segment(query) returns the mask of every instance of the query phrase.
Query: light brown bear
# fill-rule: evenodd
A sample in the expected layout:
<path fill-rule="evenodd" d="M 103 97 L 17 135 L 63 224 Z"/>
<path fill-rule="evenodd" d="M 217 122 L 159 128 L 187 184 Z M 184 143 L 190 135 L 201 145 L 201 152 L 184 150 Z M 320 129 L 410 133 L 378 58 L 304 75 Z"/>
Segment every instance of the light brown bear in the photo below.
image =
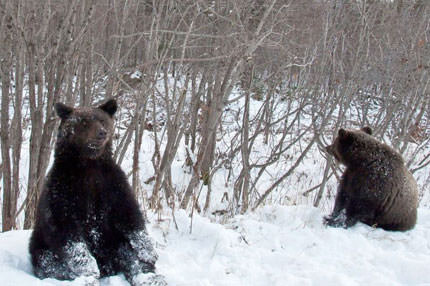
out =
<path fill-rule="evenodd" d="M 380 227 L 386 230 L 406 231 L 411 229 L 415 226 L 417 218 L 418 197 L 417 184 L 411 173 L 407 169 L 401 155 L 392 148 L 380 142 L 374 138 L 370 127 L 365 127 L 359 130 L 351 130 L 339 129 L 337 137 L 332 145 L 326 147 L 327 152 L 334 156 L 336 160 L 346 166 L 345 170 L 338 188 L 334 209 L 331 215 L 324 218 L 325 225 L 348 228 L 357 222 L 361 222 L 374 227 Z"/>

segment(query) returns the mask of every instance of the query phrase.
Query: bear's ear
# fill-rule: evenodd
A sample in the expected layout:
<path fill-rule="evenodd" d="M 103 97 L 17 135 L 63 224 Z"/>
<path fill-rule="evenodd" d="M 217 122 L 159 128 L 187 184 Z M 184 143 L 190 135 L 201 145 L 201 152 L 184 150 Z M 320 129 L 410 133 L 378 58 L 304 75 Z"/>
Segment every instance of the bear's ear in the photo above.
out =
<path fill-rule="evenodd" d="M 361 131 L 362 131 L 370 135 L 372 135 L 373 131 L 372 131 L 371 127 L 367 126 L 363 127 L 362 126 Z"/>
<path fill-rule="evenodd" d="M 67 119 L 73 111 L 74 110 L 73 108 L 61 103 L 56 103 L 55 105 L 55 109 L 58 116 L 62 119 Z"/>
<path fill-rule="evenodd" d="M 338 136 L 341 141 L 345 143 L 349 143 L 352 142 L 353 137 L 353 133 L 349 131 L 342 128 L 340 128 L 338 132 Z"/>
<path fill-rule="evenodd" d="M 347 136 L 348 132 L 349 131 L 344 130 L 346 129 L 340 128 L 338 131 L 338 136 L 341 138 L 345 138 Z"/>
<path fill-rule="evenodd" d="M 98 108 L 104 111 L 110 115 L 112 117 L 115 113 L 117 110 L 117 105 L 116 100 L 112 99 L 99 106 Z"/>

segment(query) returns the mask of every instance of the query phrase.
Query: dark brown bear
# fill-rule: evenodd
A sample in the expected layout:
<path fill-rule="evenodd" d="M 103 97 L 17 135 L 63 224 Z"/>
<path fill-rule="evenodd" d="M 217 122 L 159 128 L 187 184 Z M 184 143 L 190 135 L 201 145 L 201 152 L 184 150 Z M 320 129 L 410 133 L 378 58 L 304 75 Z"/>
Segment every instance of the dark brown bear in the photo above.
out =
<path fill-rule="evenodd" d="M 338 188 L 334 209 L 331 215 L 324 218 L 326 224 L 330 226 L 347 228 L 359 221 L 374 227 L 380 227 L 386 230 L 406 231 L 411 229 L 415 226 L 417 218 L 418 195 L 416 182 L 411 174 L 407 169 L 400 154 L 390 147 L 373 138 L 371 127 L 365 127 L 360 130 L 350 130 L 340 129 L 337 137 L 332 145 L 326 147 L 327 152 L 335 157 L 338 161 L 346 166 L 345 170 Z"/>
<path fill-rule="evenodd" d="M 100 277 L 123 273 L 128 281 L 133 285 L 141 285 L 145 273 L 154 272 L 157 257 L 146 233 L 143 217 L 123 171 L 112 159 L 111 145 L 113 132 L 113 116 L 117 109 L 117 104 L 113 99 L 96 108 L 72 108 L 57 102 L 55 107 L 57 114 L 61 118 L 55 150 L 55 158 L 40 199 L 38 205 L 35 227 L 30 242 L 30 252 L 35 275 L 40 278 L 54 278 L 62 280 L 84 279 L 85 283 L 97 285 Z"/>

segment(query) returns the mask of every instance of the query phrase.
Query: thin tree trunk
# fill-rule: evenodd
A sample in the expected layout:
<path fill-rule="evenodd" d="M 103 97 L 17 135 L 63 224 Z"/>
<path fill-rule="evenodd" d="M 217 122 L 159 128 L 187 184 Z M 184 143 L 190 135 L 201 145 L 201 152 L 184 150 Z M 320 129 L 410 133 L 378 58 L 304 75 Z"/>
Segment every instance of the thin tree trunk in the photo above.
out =
<path fill-rule="evenodd" d="M 134 132 L 135 136 L 134 145 L 133 157 L 132 180 L 132 188 L 136 198 L 138 197 L 138 189 L 140 184 L 139 179 L 139 154 L 141 149 L 142 139 L 145 127 L 146 116 L 146 112 L 147 96 L 144 97 L 142 104 L 140 99 L 137 102 L 136 115 L 139 116 L 138 124 L 136 124 Z"/>
<path fill-rule="evenodd" d="M 3 182 L 3 193 L 2 216 L 2 231 L 7 231 L 12 229 L 15 225 L 14 220 L 15 216 L 13 204 L 11 169 L 10 148 L 9 125 L 10 117 L 9 119 L 10 97 L 10 80 L 11 78 L 10 71 L 12 67 L 11 62 L 11 51 L 10 53 L 11 35 L 10 28 L 6 27 L 7 22 L 11 21 L 12 19 L 6 16 L 1 23 L 2 29 L 8 29 L 5 31 L 3 30 L 1 57 L 3 58 L 1 66 L 1 82 L 2 86 L 1 91 L 2 91 L 1 100 L 1 117 L 0 128 L 1 146 Z"/>
<path fill-rule="evenodd" d="M 17 211 L 17 203 L 20 192 L 20 169 L 21 151 L 23 138 L 22 137 L 22 103 L 24 80 L 24 53 L 23 46 L 20 45 L 15 70 L 15 85 L 16 83 L 15 92 L 15 101 L 14 116 L 12 120 L 12 134 L 13 140 L 12 149 L 13 165 L 12 202 L 12 212 L 14 216 L 14 221 L 16 221 Z"/>

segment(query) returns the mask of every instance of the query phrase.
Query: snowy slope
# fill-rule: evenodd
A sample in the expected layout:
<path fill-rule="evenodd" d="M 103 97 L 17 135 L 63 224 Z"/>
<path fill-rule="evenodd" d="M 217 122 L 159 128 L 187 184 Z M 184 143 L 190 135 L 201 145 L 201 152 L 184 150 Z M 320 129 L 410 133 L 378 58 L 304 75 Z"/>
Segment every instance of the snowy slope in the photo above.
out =
<path fill-rule="evenodd" d="M 158 272 L 164 275 L 169 285 L 194 285 L 198 286 L 223 285 L 430 285 L 430 209 L 419 208 L 418 224 L 414 230 L 403 233 L 389 232 L 359 224 L 349 230 L 329 228 L 324 227 L 321 223 L 323 213 L 319 209 L 303 206 L 266 206 L 253 213 L 236 217 L 225 224 L 213 223 L 207 218 L 194 215 L 191 235 L 190 230 L 191 219 L 182 211 L 176 212 L 177 231 L 170 215 L 159 223 L 155 222 L 155 215 L 150 215 L 149 233 L 154 240 L 160 257 L 157 263 Z M 40 281 L 32 275 L 27 247 L 30 231 L 14 231 L 0 234 L 0 286 L 31 285 L 83 285 L 82 281 L 63 282 L 50 279 Z M 102 279 L 101 285 L 128 285 L 123 275 Z"/>

